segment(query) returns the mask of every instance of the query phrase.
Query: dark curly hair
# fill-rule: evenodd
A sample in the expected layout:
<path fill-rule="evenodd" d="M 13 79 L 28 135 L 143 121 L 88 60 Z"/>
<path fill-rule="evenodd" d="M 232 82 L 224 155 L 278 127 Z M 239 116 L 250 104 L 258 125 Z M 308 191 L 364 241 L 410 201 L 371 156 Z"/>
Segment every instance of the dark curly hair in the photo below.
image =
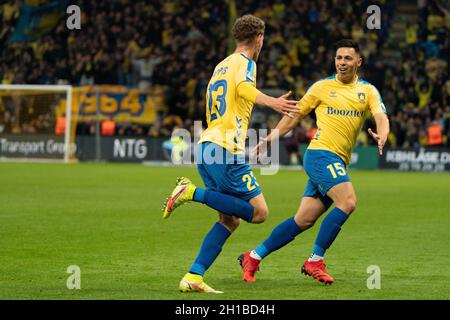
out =
<path fill-rule="evenodd" d="M 234 24 L 232 31 L 233 36 L 237 43 L 249 44 L 251 42 L 259 35 L 263 35 L 265 30 L 265 25 L 264 21 L 257 17 L 253 15 L 247 14 L 237 19 Z"/>

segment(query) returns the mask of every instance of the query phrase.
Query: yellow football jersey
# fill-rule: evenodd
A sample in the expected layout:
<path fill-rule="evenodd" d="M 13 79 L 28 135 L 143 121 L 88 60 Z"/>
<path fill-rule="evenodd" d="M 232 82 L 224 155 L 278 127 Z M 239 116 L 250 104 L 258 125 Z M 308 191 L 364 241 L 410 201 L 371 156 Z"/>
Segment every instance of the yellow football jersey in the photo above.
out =
<path fill-rule="evenodd" d="M 199 143 L 209 141 L 217 144 L 234 154 L 244 153 L 245 147 L 245 141 L 251 113 L 254 104 L 238 95 L 237 88 L 240 83 L 246 81 L 256 87 L 256 63 L 251 59 L 240 53 L 233 53 L 217 65 L 207 87 L 206 98 L 206 109 L 207 129 L 203 132 Z"/>
<path fill-rule="evenodd" d="M 382 112 L 387 113 L 378 90 L 371 84 L 363 80 L 356 79 L 352 84 L 345 84 L 338 80 L 335 74 L 332 76 L 315 82 L 308 90 L 303 98 L 299 101 L 300 112 L 303 116 L 315 109 L 318 130 L 309 144 L 308 149 L 321 150 L 327 150 L 335 153 L 339 156 L 348 164 L 350 163 L 351 154 L 352 150 L 355 145 L 358 135 L 367 117 Z"/>

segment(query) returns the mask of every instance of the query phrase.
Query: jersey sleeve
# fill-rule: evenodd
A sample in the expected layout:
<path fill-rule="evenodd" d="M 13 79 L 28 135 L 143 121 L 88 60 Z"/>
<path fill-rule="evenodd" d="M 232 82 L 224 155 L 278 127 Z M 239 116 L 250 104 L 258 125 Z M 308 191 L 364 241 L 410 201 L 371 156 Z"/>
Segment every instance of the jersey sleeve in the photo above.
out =
<path fill-rule="evenodd" d="M 246 81 L 242 81 L 237 87 L 237 92 L 240 97 L 242 97 L 248 101 L 252 103 L 256 103 L 256 99 L 260 92 L 257 88 L 250 83 Z"/>
<path fill-rule="evenodd" d="M 316 82 L 308 89 L 306 93 L 301 99 L 298 104 L 300 112 L 299 110 L 300 115 L 306 116 L 308 114 L 319 105 L 320 101 L 320 94 L 321 86 L 320 82 Z"/>
<path fill-rule="evenodd" d="M 236 87 L 242 82 L 246 81 L 256 87 L 256 63 L 252 60 L 245 57 L 243 57 L 243 58 L 239 64 L 238 67 L 235 78 Z"/>
<path fill-rule="evenodd" d="M 371 85 L 369 90 L 368 99 L 369 108 L 372 115 L 372 116 L 379 113 L 387 113 L 380 94 L 378 90 L 377 90 L 375 86 Z"/>

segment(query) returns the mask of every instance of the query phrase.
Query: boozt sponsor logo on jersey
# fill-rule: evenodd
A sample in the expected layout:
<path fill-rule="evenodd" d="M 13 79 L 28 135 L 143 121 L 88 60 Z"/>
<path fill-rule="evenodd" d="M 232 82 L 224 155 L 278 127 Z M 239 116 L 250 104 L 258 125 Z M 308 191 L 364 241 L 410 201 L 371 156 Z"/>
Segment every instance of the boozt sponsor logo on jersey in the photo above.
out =
<path fill-rule="evenodd" d="M 363 111 L 351 110 L 342 110 L 336 109 L 332 107 L 327 107 L 327 114 L 330 115 L 346 116 L 357 117 L 363 117 L 364 113 Z"/>

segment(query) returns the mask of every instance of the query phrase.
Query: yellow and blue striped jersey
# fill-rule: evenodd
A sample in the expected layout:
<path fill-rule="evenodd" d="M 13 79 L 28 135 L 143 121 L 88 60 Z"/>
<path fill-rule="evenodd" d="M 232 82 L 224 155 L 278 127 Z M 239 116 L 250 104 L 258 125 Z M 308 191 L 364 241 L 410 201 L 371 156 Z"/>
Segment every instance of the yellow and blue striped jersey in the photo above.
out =
<path fill-rule="evenodd" d="M 327 150 L 335 153 L 339 156 L 348 164 L 350 163 L 351 154 L 352 150 L 356 143 L 357 137 L 367 117 L 370 116 L 369 112 L 373 115 L 383 112 L 387 113 L 378 90 L 371 84 L 363 80 L 357 78 L 353 83 L 345 84 L 338 80 L 335 74 L 332 76 L 315 82 L 308 90 L 303 98 L 299 101 L 300 112 L 303 116 L 315 109 L 318 130 L 308 146 L 308 149 L 319 150 Z"/>
<path fill-rule="evenodd" d="M 245 147 L 245 141 L 251 113 L 254 104 L 251 102 L 239 96 L 237 88 L 240 83 L 246 81 L 256 87 L 256 63 L 251 59 L 240 53 L 233 53 L 222 61 L 216 66 L 207 88 L 206 97 L 206 109 L 207 129 L 203 132 L 199 143 L 209 141 L 217 144 L 234 154 L 239 154 L 244 153 Z"/>

